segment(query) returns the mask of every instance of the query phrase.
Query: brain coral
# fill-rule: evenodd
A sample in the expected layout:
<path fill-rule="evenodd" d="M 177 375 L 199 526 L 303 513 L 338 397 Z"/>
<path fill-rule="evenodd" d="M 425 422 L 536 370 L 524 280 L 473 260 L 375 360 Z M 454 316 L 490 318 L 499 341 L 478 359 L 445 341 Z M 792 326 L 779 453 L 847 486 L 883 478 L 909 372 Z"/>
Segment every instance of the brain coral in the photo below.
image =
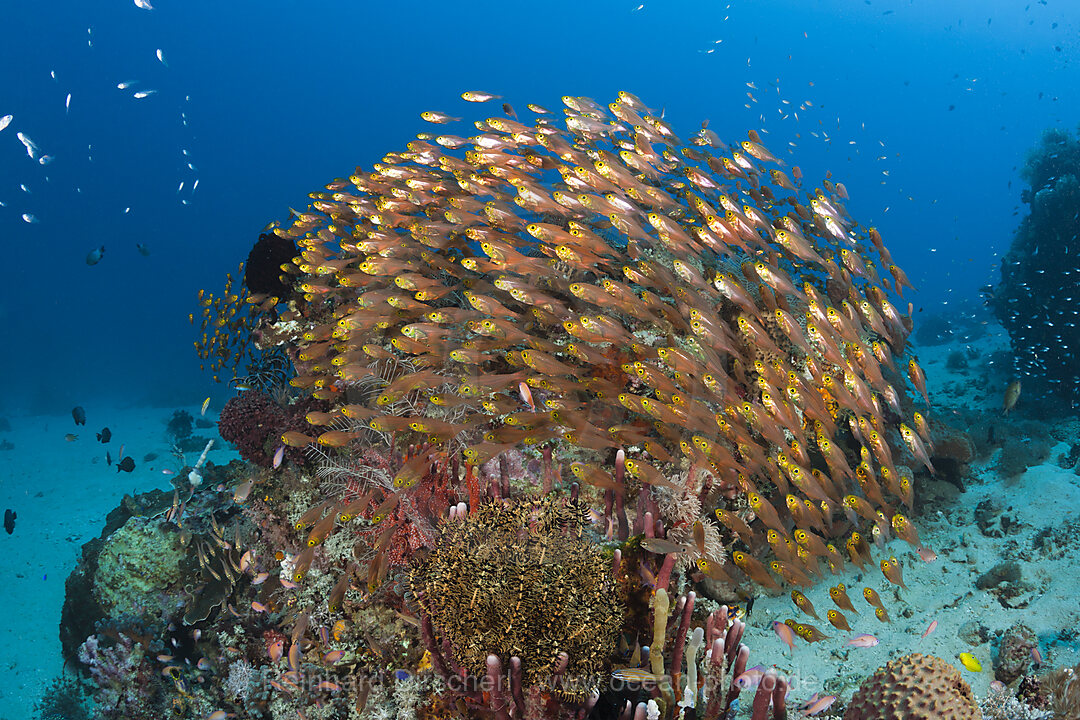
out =
<path fill-rule="evenodd" d="M 937 657 L 913 653 L 892 661 L 880 668 L 863 683 L 852 699 L 844 716 L 844 720 L 981 720 L 981 713 L 970 688 L 953 666 Z"/>

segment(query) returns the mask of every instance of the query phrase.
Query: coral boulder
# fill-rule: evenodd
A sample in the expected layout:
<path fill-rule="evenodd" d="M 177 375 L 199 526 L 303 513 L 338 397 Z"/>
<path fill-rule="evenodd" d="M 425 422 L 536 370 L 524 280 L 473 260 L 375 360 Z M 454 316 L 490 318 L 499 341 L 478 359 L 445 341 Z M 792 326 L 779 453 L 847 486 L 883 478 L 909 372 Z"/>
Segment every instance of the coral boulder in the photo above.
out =
<path fill-rule="evenodd" d="M 913 653 L 891 661 L 879 669 L 863 683 L 853 697 L 844 716 L 844 720 L 981 720 L 981 713 L 970 688 L 953 666 L 937 657 Z"/>
<path fill-rule="evenodd" d="M 168 529 L 165 524 L 139 517 L 134 517 L 107 539 L 99 554 L 93 588 L 94 597 L 108 616 L 127 615 L 145 619 L 166 618 L 181 596 L 180 580 L 182 576 L 180 563 L 184 556 L 178 533 Z"/>

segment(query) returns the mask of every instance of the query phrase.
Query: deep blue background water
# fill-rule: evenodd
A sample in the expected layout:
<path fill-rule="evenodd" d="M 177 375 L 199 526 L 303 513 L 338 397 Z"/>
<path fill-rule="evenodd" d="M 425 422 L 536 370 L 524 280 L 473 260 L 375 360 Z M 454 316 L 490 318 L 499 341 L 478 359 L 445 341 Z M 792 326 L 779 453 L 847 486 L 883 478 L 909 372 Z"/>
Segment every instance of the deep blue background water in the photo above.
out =
<path fill-rule="evenodd" d="M 218 292 L 267 223 L 305 204 L 307 193 L 433 128 L 418 113 L 435 109 L 475 119 L 497 114 L 499 107 L 467 104 L 458 95 L 471 88 L 498 93 L 519 108 L 532 101 L 558 111 L 562 94 L 590 96 L 606 104 L 623 88 L 659 108 L 685 137 L 705 119 L 729 143 L 744 139 L 747 129 L 765 130 L 766 144 L 817 184 L 827 170 L 850 189 L 852 216 L 880 228 L 894 256 L 921 291 L 912 299 L 927 311 L 977 294 L 978 287 L 996 279 L 996 261 L 1011 239 L 1021 187 L 1016 168 L 1046 126 L 1075 127 L 1080 117 L 1076 56 L 1080 8 L 1064 0 L 1041 2 L 902 0 L 749 0 L 726 2 L 589 2 L 409 3 L 158 0 L 149 12 L 127 0 L 7 5 L 0 28 L 0 113 L 16 116 L 0 140 L 0 235 L 5 269 L 1 295 L 0 413 L 64 412 L 76 403 L 194 403 L 215 389 L 198 368 L 187 318 L 201 286 Z M 28 157 L 15 132 L 22 131 L 57 160 L 44 168 Z M 86 252 L 104 243 L 107 255 L 96 267 L 85 265 Z M 160 90 L 142 101 L 130 96 L 139 87 Z M 470 124 L 438 127 L 467 136 Z M 116 84 L 131 79 L 141 84 L 122 92 Z M 23 223 L 24 211 L 38 216 L 39 224 Z M 146 243 L 152 255 L 140 256 L 135 243 Z M 163 48 L 168 68 L 154 57 Z"/>

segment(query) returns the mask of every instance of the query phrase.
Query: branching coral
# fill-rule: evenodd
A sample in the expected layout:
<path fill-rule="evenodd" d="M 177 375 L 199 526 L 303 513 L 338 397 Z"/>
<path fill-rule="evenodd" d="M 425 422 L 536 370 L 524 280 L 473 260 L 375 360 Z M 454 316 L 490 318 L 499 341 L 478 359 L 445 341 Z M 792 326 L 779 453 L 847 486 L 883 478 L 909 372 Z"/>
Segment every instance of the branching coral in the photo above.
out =
<path fill-rule="evenodd" d="M 1013 695 L 1005 686 L 992 688 L 988 696 L 980 702 L 980 707 L 984 720 L 1051 720 L 1054 716 L 1052 712 L 1031 707 Z"/>
<path fill-rule="evenodd" d="M 310 432 L 312 427 L 304 418 L 309 411 L 319 411 L 324 406 L 319 401 L 307 398 L 283 407 L 268 394 L 257 391 L 246 391 L 230 399 L 222 409 L 218 422 L 218 428 L 222 438 L 234 445 L 245 460 L 264 467 L 271 467 L 276 449 L 282 446 L 281 435 L 285 432 Z M 285 448 L 295 462 L 302 462 L 303 456 L 299 449 Z"/>

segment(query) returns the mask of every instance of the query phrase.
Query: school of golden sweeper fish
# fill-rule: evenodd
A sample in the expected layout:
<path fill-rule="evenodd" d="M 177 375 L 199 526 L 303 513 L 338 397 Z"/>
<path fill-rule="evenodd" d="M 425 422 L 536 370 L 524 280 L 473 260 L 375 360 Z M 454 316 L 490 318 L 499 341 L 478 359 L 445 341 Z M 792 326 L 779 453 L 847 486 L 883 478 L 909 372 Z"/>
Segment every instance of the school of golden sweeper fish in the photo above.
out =
<path fill-rule="evenodd" d="M 629 92 L 606 106 L 584 97 L 563 97 L 563 116 L 532 104 L 530 125 L 504 104 L 503 115 L 476 122 L 473 136 L 425 133 L 373 167 L 328 184 L 276 234 L 299 244 L 298 256 L 281 267 L 297 291 L 290 299 L 227 290 L 223 298 L 199 292 L 204 314 L 198 352 L 216 372 L 242 357 L 242 344 L 257 328 L 260 346 L 291 346 L 296 373 L 290 384 L 332 404 L 332 411 L 307 416 L 321 434 L 285 433 L 286 445 L 337 447 L 378 441 L 426 448 L 375 489 L 387 498 L 415 484 L 433 463 L 463 458 L 463 473 L 515 447 L 553 452 L 560 480 L 621 492 L 630 481 L 697 494 L 720 488 L 721 509 L 688 527 L 671 529 L 665 541 L 711 578 L 741 582 L 740 573 L 765 586 L 809 585 L 822 560 L 836 573 L 848 559 L 861 566 L 870 559 L 869 542 L 896 535 L 921 548 L 917 532 L 899 509 L 912 506 L 912 466 L 933 470 L 926 418 L 911 410 L 904 375 L 927 403 L 924 373 L 905 347 L 912 320 L 889 300 L 911 285 L 875 230 L 855 223 L 842 206 L 847 190 L 828 180 L 810 190 L 798 169 L 777 160 L 754 131 L 736 147 L 728 147 L 705 122 L 685 143 L 665 120 Z M 880 568 L 890 582 L 904 582 L 892 559 Z M 422 118 L 441 126 L 460 119 L 429 111 Z M 464 100 L 487 103 L 497 96 L 465 92 Z"/>

